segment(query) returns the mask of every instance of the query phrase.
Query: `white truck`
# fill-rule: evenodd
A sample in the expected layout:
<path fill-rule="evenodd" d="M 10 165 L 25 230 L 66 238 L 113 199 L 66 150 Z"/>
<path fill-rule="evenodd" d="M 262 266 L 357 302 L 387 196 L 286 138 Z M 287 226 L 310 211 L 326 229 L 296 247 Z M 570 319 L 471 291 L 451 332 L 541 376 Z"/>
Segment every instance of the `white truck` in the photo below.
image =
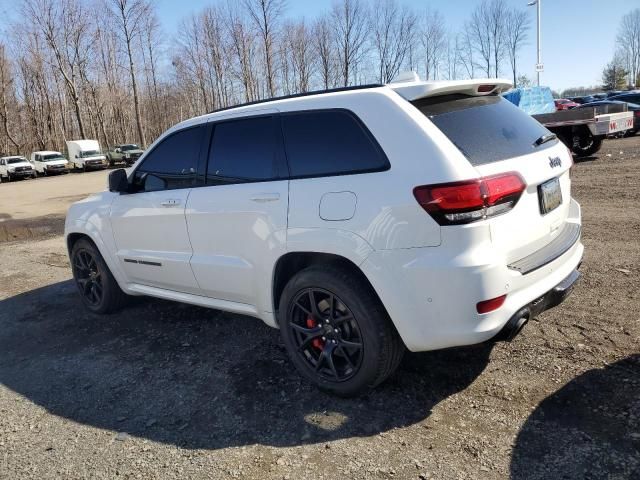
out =
<path fill-rule="evenodd" d="M 0 158 L 0 181 L 6 180 L 11 181 L 18 178 L 35 178 L 36 173 L 32 166 L 24 156 L 6 156 Z"/>
<path fill-rule="evenodd" d="M 66 142 L 67 146 L 69 161 L 72 167 L 86 171 L 90 169 L 103 169 L 107 168 L 108 164 L 106 156 L 101 153 L 99 142 L 96 140 L 74 140 Z"/>
<path fill-rule="evenodd" d="M 37 151 L 31 153 L 30 160 L 29 160 L 36 172 L 36 175 L 45 175 L 68 173 L 68 169 L 69 163 L 65 157 L 60 152 L 52 151 Z"/>

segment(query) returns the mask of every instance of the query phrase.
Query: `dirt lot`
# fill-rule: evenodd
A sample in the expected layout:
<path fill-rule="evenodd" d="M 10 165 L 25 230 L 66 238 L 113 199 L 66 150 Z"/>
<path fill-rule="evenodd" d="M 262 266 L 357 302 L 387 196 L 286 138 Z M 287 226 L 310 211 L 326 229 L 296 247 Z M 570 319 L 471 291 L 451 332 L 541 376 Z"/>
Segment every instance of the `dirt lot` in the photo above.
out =
<path fill-rule="evenodd" d="M 6 181 L 0 185 L 0 242 L 23 240 L 63 234 L 64 218 L 69 204 L 85 197 L 89 194 L 106 189 L 108 171 L 103 170 L 80 174 L 74 172 L 59 176 L 42 178 L 35 180 L 26 180 L 7 183 Z"/>
<path fill-rule="evenodd" d="M 0 478 L 282 478 L 535 479 L 640 479 L 640 341 L 640 138 L 607 140 L 599 156 L 579 163 L 574 170 L 574 193 L 583 206 L 585 255 L 582 281 L 567 302 L 530 323 L 512 343 L 408 355 L 395 377 L 363 399 L 343 400 L 324 395 L 302 381 L 289 364 L 277 332 L 250 318 L 155 300 L 141 300 L 117 315 L 102 317 L 87 315 L 76 295 L 61 236 L 63 206 L 82 192 L 104 186 L 103 172 L 0 185 L 5 241 L 0 243 Z M 9 221 L 31 222 L 27 240 L 13 241 Z M 48 181 L 47 198 L 39 196 Z"/>

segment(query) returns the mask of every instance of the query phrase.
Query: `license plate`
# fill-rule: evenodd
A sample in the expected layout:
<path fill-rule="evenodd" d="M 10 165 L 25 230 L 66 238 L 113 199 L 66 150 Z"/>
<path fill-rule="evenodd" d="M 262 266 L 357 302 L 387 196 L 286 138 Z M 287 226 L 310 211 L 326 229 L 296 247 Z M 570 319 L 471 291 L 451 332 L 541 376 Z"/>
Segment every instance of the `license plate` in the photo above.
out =
<path fill-rule="evenodd" d="M 550 212 L 562 204 L 562 196 L 559 179 L 556 177 L 538 186 L 539 201 L 541 214 L 544 215 Z"/>

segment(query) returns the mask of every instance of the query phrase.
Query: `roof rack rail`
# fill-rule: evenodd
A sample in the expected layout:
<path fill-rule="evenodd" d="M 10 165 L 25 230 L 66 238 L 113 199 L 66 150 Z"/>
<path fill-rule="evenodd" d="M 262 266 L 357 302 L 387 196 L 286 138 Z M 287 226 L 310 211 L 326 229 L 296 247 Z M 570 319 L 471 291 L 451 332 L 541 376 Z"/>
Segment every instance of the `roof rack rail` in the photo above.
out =
<path fill-rule="evenodd" d="M 209 114 L 216 113 L 232 109 L 276 101 L 322 94 L 355 90 L 370 89 L 385 86 L 382 84 L 375 83 L 373 84 L 368 84 L 353 86 L 342 87 L 327 89 L 310 91 L 302 93 L 281 96 L 258 100 L 221 108 L 210 111 Z"/>

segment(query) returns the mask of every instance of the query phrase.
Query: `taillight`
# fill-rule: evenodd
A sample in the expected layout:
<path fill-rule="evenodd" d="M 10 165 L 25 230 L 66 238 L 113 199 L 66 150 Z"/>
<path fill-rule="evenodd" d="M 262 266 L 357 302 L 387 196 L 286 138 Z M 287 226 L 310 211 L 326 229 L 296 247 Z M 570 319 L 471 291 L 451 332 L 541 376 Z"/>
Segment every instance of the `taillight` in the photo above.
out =
<path fill-rule="evenodd" d="M 520 175 L 513 172 L 466 181 L 415 187 L 413 191 L 415 198 L 422 207 L 426 211 L 441 225 L 463 224 L 488 218 L 507 212 L 515 206 L 526 186 Z"/>
<path fill-rule="evenodd" d="M 636 117 L 640 117 L 640 110 L 636 110 L 635 112 L 634 110 L 634 116 Z"/>

